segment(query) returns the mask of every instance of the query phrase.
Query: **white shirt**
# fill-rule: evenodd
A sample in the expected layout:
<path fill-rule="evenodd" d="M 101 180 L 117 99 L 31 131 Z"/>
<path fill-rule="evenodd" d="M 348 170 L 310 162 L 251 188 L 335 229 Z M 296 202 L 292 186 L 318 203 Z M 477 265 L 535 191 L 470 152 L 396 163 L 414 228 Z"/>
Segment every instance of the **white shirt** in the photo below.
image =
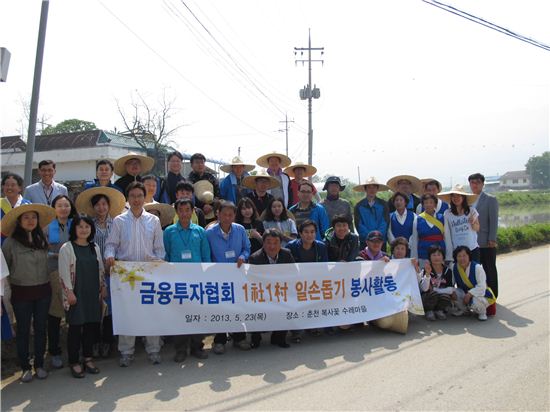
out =
<path fill-rule="evenodd" d="M 466 215 L 455 216 L 451 211 L 451 209 L 447 209 L 444 214 L 444 234 L 446 249 L 446 255 L 445 260 L 449 261 L 453 261 L 453 250 L 459 246 L 466 246 L 471 250 L 478 248 L 477 237 L 477 232 L 473 230 L 469 222 L 469 218 L 473 215 L 476 219 L 479 215 L 476 209 L 470 206 L 470 213 Z"/>
<path fill-rule="evenodd" d="M 105 258 L 114 257 L 118 260 L 125 261 L 135 261 L 137 262 L 164 259 L 165 255 L 165 251 L 163 241 L 163 234 L 159 218 L 156 216 L 147 212 L 143 209 L 142 214 L 136 218 L 133 213 L 129 210 L 116 217 L 113 221 L 110 233 L 105 246 Z"/>

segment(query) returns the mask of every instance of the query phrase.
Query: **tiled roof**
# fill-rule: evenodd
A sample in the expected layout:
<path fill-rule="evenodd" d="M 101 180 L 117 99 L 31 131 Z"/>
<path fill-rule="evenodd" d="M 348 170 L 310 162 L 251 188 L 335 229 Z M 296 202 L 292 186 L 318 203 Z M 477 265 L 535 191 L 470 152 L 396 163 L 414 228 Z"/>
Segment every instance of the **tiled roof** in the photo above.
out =
<path fill-rule="evenodd" d="M 500 180 L 514 179 L 518 179 L 529 178 L 530 177 L 525 170 L 520 170 L 522 171 L 511 171 L 507 172 L 503 175 L 500 178 Z"/>

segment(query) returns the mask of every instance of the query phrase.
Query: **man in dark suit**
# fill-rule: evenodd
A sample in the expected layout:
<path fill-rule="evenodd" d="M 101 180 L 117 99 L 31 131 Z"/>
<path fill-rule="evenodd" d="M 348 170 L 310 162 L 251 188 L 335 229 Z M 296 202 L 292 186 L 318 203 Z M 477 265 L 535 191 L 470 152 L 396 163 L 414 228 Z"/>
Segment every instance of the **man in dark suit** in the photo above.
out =
<path fill-rule="evenodd" d="M 497 243 L 496 243 L 498 223 L 498 214 L 499 208 L 497 199 L 483 191 L 485 179 L 483 175 L 479 173 L 471 174 L 468 179 L 472 193 L 479 196 L 474 206 L 479 214 L 478 220 L 480 224 L 480 228 L 477 241 L 480 248 L 481 263 L 487 275 L 487 284 L 492 290 L 495 296 L 498 297 L 498 277 L 496 265 L 496 251 Z"/>
<path fill-rule="evenodd" d="M 296 263 L 290 251 L 281 247 L 281 245 L 283 238 L 282 234 L 278 229 L 272 228 L 266 230 L 263 235 L 263 245 L 261 249 L 252 254 L 249 258 L 248 263 L 258 265 L 290 263 Z M 288 348 L 290 346 L 286 341 L 287 330 L 283 331 L 274 331 L 271 335 L 271 344 L 284 348 Z M 260 344 L 261 338 L 261 334 L 257 332 L 252 334 L 251 341 L 252 341 L 251 346 L 256 349 Z"/>

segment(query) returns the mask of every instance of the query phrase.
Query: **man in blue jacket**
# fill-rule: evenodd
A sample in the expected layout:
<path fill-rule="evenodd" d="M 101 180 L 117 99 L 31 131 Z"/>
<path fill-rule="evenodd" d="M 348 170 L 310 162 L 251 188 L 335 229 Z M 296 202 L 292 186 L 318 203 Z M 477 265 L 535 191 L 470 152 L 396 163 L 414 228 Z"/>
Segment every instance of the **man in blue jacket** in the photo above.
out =
<path fill-rule="evenodd" d="M 386 240 L 389 217 L 389 210 L 387 202 L 381 199 L 376 196 L 379 191 L 384 191 L 389 190 L 389 187 L 378 182 L 374 177 L 370 177 L 365 184 L 359 185 L 353 188 L 354 191 L 366 193 L 366 197 L 356 204 L 354 211 L 354 219 L 357 231 L 360 238 L 361 246 L 364 246 L 369 233 L 374 230 L 378 231 L 382 234 L 384 241 Z"/>
<path fill-rule="evenodd" d="M 299 184 L 298 192 L 299 202 L 290 208 L 289 211 L 294 215 L 297 227 L 299 227 L 301 223 L 307 220 L 313 221 L 316 225 L 317 232 L 316 233 L 316 239 L 321 242 L 324 238 L 325 232 L 329 229 L 330 225 L 328 216 L 326 210 L 322 205 L 314 203 L 312 200 L 314 193 L 314 185 L 308 181 L 305 181 Z"/>

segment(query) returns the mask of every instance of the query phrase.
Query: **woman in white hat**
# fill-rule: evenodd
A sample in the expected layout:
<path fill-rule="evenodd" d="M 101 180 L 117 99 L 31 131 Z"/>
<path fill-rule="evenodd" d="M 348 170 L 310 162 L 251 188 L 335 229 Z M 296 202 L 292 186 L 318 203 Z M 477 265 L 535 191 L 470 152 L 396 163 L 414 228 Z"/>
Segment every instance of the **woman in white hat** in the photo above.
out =
<path fill-rule="evenodd" d="M 252 191 L 243 185 L 244 178 L 254 169 L 254 165 L 244 163 L 239 156 L 232 158 L 231 163 L 221 166 L 220 169 L 229 174 L 220 183 L 220 188 L 221 198 L 232 202 L 238 204 L 241 199 L 247 196 L 247 194 Z"/>
<path fill-rule="evenodd" d="M 472 207 L 478 196 L 464 191 L 462 185 L 457 184 L 449 192 L 442 192 L 438 194 L 438 198 L 450 204 L 450 208 L 444 213 L 444 223 L 446 254 L 446 261 L 453 261 L 453 251 L 459 246 L 467 246 L 471 252 L 472 260 L 479 262 L 480 256 L 479 247 L 477 241 L 477 233 L 479 229 L 478 213 L 476 209 Z"/>
<path fill-rule="evenodd" d="M 141 181 L 141 174 L 146 173 L 153 169 L 154 165 L 154 158 L 131 152 L 115 161 L 114 166 L 114 171 L 116 175 L 121 176 L 115 183 L 116 186 L 120 188 L 126 196 L 126 189 L 131 182 L 137 181 Z"/>
<path fill-rule="evenodd" d="M 42 228 L 50 223 L 55 217 L 55 212 L 53 208 L 40 204 L 27 204 L 11 210 L 2 220 L 2 230 L 8 237 L 2 246 L 2 251 L 10 272 L 11 299 L 16 321 L 16 337 L 17 353 L 22 371 L 21 382 L 30 382 L 33 376 L 29 359 L 29 349 L 31 325 L 34 331 L 34 359 L 33 363 L 37 378 L 44 379 L 48 376 L 48 372 L 44 369 L 44 357 L 46 345 L 47 323 L 51 297 L 50 281 L 47 262 L 48 250 L 48 244 Z"/>
<path fill-rule="evenodd" d="M 103 258 L 104 255 L 106 242 L 111 230 L 113 219 L 125 210 L 125 198 L 120 191 L 109 187 L 94 187 L 83 192 L 77 197 L 75 205 L 77 209 L 80 213 L 91 217 L 94 224 L 95 232 L 93 241 L 99 248 L 100 253 Z M 102 320 L 99 341 L 94 344 L 93 351 L 94 357 L 109 357 L 114 340 L 113 334 L 111 301 L 110 298 L 110 285 L 109 268 L 105 272 L 105 281 L 107 288 L 107 296 L 104 300 L 107 307 L 105 315 Z M 103 260 L 104 268 L 106 266 Z"/>
<path fill-rule="evenodd" d="M 282 168 L 288 167 L 291 163 L 291 159 L 287 156 L 283 154 L 275 152 L 271 152 L 258 158 L 256 162 L 260 167 L 267 168 L 267 174 L 278 180 L 280 185 L 271 189 L 270 194 L 275 198 L 282 198 L 285 202 L 285 206 L 289 208 L 296 203 L 297 200 L 293 198 L 291 187 L 290 178 L 288 174 L 284 172 Z"/>

